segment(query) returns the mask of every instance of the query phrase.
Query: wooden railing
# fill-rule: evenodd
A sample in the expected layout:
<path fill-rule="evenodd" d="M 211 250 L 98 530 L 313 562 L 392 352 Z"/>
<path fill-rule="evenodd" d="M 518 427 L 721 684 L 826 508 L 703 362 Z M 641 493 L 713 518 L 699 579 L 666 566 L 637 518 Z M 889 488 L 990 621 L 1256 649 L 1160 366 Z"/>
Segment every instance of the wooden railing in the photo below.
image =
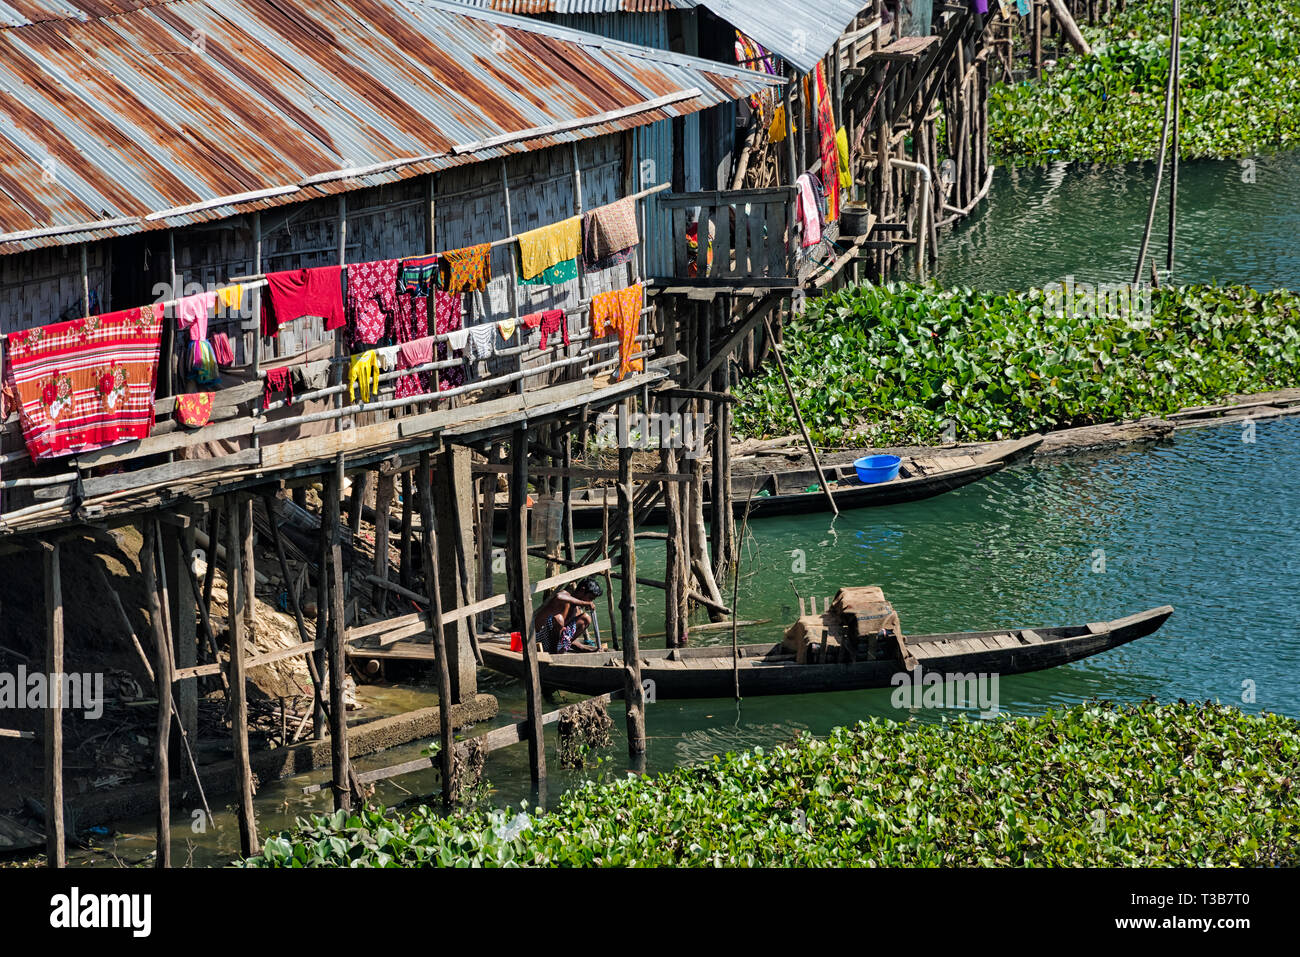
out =
<path fill-rule="evenodd" d="M 673 276 L 659 278 L 686 285 L 755 286 L 792 286 L 796 281 L 796 266 L 792 236 L 796 190 L 792 187 L 776 188 L 667 194 L 659 198 L 660 205 L 672 211 L 673 233 Z M 693 250 L 688 249 L 687 230 L 692 223 L 697 225 L 697 247 Z"/>

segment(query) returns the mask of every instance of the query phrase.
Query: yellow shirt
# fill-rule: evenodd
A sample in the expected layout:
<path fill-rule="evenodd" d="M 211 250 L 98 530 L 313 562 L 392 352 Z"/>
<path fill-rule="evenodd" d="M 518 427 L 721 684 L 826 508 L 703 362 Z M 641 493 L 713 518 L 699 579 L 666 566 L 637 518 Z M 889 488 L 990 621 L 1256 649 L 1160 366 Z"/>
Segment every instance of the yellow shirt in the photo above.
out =
<path fill-rule="evenodd" d="M 243 284 L 236 284 L 231 286 L 227 286 L 217 290 L 218 303 L 227 310 L 237 310 L 242 306 L 243 290 Z"/>
<path fill-rule="evenodd" d="M 352 357 L 349 372 L 349 398 L 355 400 L 358 385 L 360 386 L 362 402 L 369 402 L 372 394 L 377 394 L 379 386 L 379 367 L 377 355 L 375 350 L 371 350 L 363 354 Z"/>
<path fill-rule="evenodd" d="M 534 279 L 546 269 L 559 263 L 577 257 L 581 248 L 581 217 L 576 216 L 557 223 L 521 234 L 518 238 L 522 278 L 529 280 Z"/>

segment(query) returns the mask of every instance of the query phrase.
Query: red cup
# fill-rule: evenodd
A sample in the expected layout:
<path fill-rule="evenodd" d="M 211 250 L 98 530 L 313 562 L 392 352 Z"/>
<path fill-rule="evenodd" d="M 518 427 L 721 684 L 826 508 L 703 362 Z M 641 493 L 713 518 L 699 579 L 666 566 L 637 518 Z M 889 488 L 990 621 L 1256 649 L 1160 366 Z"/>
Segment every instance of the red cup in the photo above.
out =
<path fill-rule="evenodd" d="M 523 643 L 521 633 L 516 631 L 511 633 L 510 642 L 510 650 L 513 652 L 522 653 L 523 649 Z"/>

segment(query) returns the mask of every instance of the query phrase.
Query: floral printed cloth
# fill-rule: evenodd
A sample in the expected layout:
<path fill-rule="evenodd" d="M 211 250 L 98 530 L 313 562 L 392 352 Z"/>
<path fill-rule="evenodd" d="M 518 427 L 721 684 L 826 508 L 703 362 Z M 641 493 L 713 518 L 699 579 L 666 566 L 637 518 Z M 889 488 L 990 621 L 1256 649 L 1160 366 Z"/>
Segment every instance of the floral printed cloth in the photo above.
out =
<path fill-rule="evenodd" d="M 208 392 L 182 394 L 177 399 L 177 417 L 182 425 L 192 428 L 201 428 L 209 423 L 213 406 L 214 393 Z"/>
<path fill-rule="evenodd" d="M 490 279 L 491 244 L 483 244 L 440 253 L 441 286 L 447 293 L 462 294 L 471 291 L 484 291 Z"/>
<path fill-rule="evenodd" d="M 399 262 L 395 259 L 348 265 L 347 270 L 347 311 L 354 344 L 375 345 L 388 334 L 388 319 L 396 310 L 397 289 Z"/>
<path fill-rule="evenodd" d="M 31 459 L 38 460 L 85 452 L 147 437 L 154 422 L 154 395 L 161 339 L 163 307 L 149 306 L 78 319 L 11 333 L 8 337 L 6 378 L 18 396 L 21 425 Z"/>

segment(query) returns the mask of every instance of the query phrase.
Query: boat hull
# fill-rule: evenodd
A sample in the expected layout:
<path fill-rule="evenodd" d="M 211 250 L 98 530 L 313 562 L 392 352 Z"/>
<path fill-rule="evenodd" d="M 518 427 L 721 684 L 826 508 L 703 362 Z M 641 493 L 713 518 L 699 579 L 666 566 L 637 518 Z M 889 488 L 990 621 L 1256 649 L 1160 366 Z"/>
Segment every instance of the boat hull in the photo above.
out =
<path fill-rule="evenodd" d="M 642 651 L 642 681 L 651 681 L 656 699 L 732 697 L 738 669 L 741 696 L 817 693 L 891 687 L 904 669 L 897 660 L 823 664 L 797 664 L 778 646 L 743 646 L 737 670 L 726 647 Z M 914 636 L 908 639 L 908 649 L 915 655 L 922 673 L 969 676 L 978 673 L 1006 676 L 1050 668 L 1091 657 L 1150 634 L 1161 627 L 1174 610 L 1167 605 L 1110 622 L 1073 627 Z M 622 654 L 616 653 L 539 654 L 538 676 L 543 688 L 595 696 L 623 688 Z M 489 642 L 482 645 L 484 665 L 521 679 L 526 672 L 522 654 Z"/>

